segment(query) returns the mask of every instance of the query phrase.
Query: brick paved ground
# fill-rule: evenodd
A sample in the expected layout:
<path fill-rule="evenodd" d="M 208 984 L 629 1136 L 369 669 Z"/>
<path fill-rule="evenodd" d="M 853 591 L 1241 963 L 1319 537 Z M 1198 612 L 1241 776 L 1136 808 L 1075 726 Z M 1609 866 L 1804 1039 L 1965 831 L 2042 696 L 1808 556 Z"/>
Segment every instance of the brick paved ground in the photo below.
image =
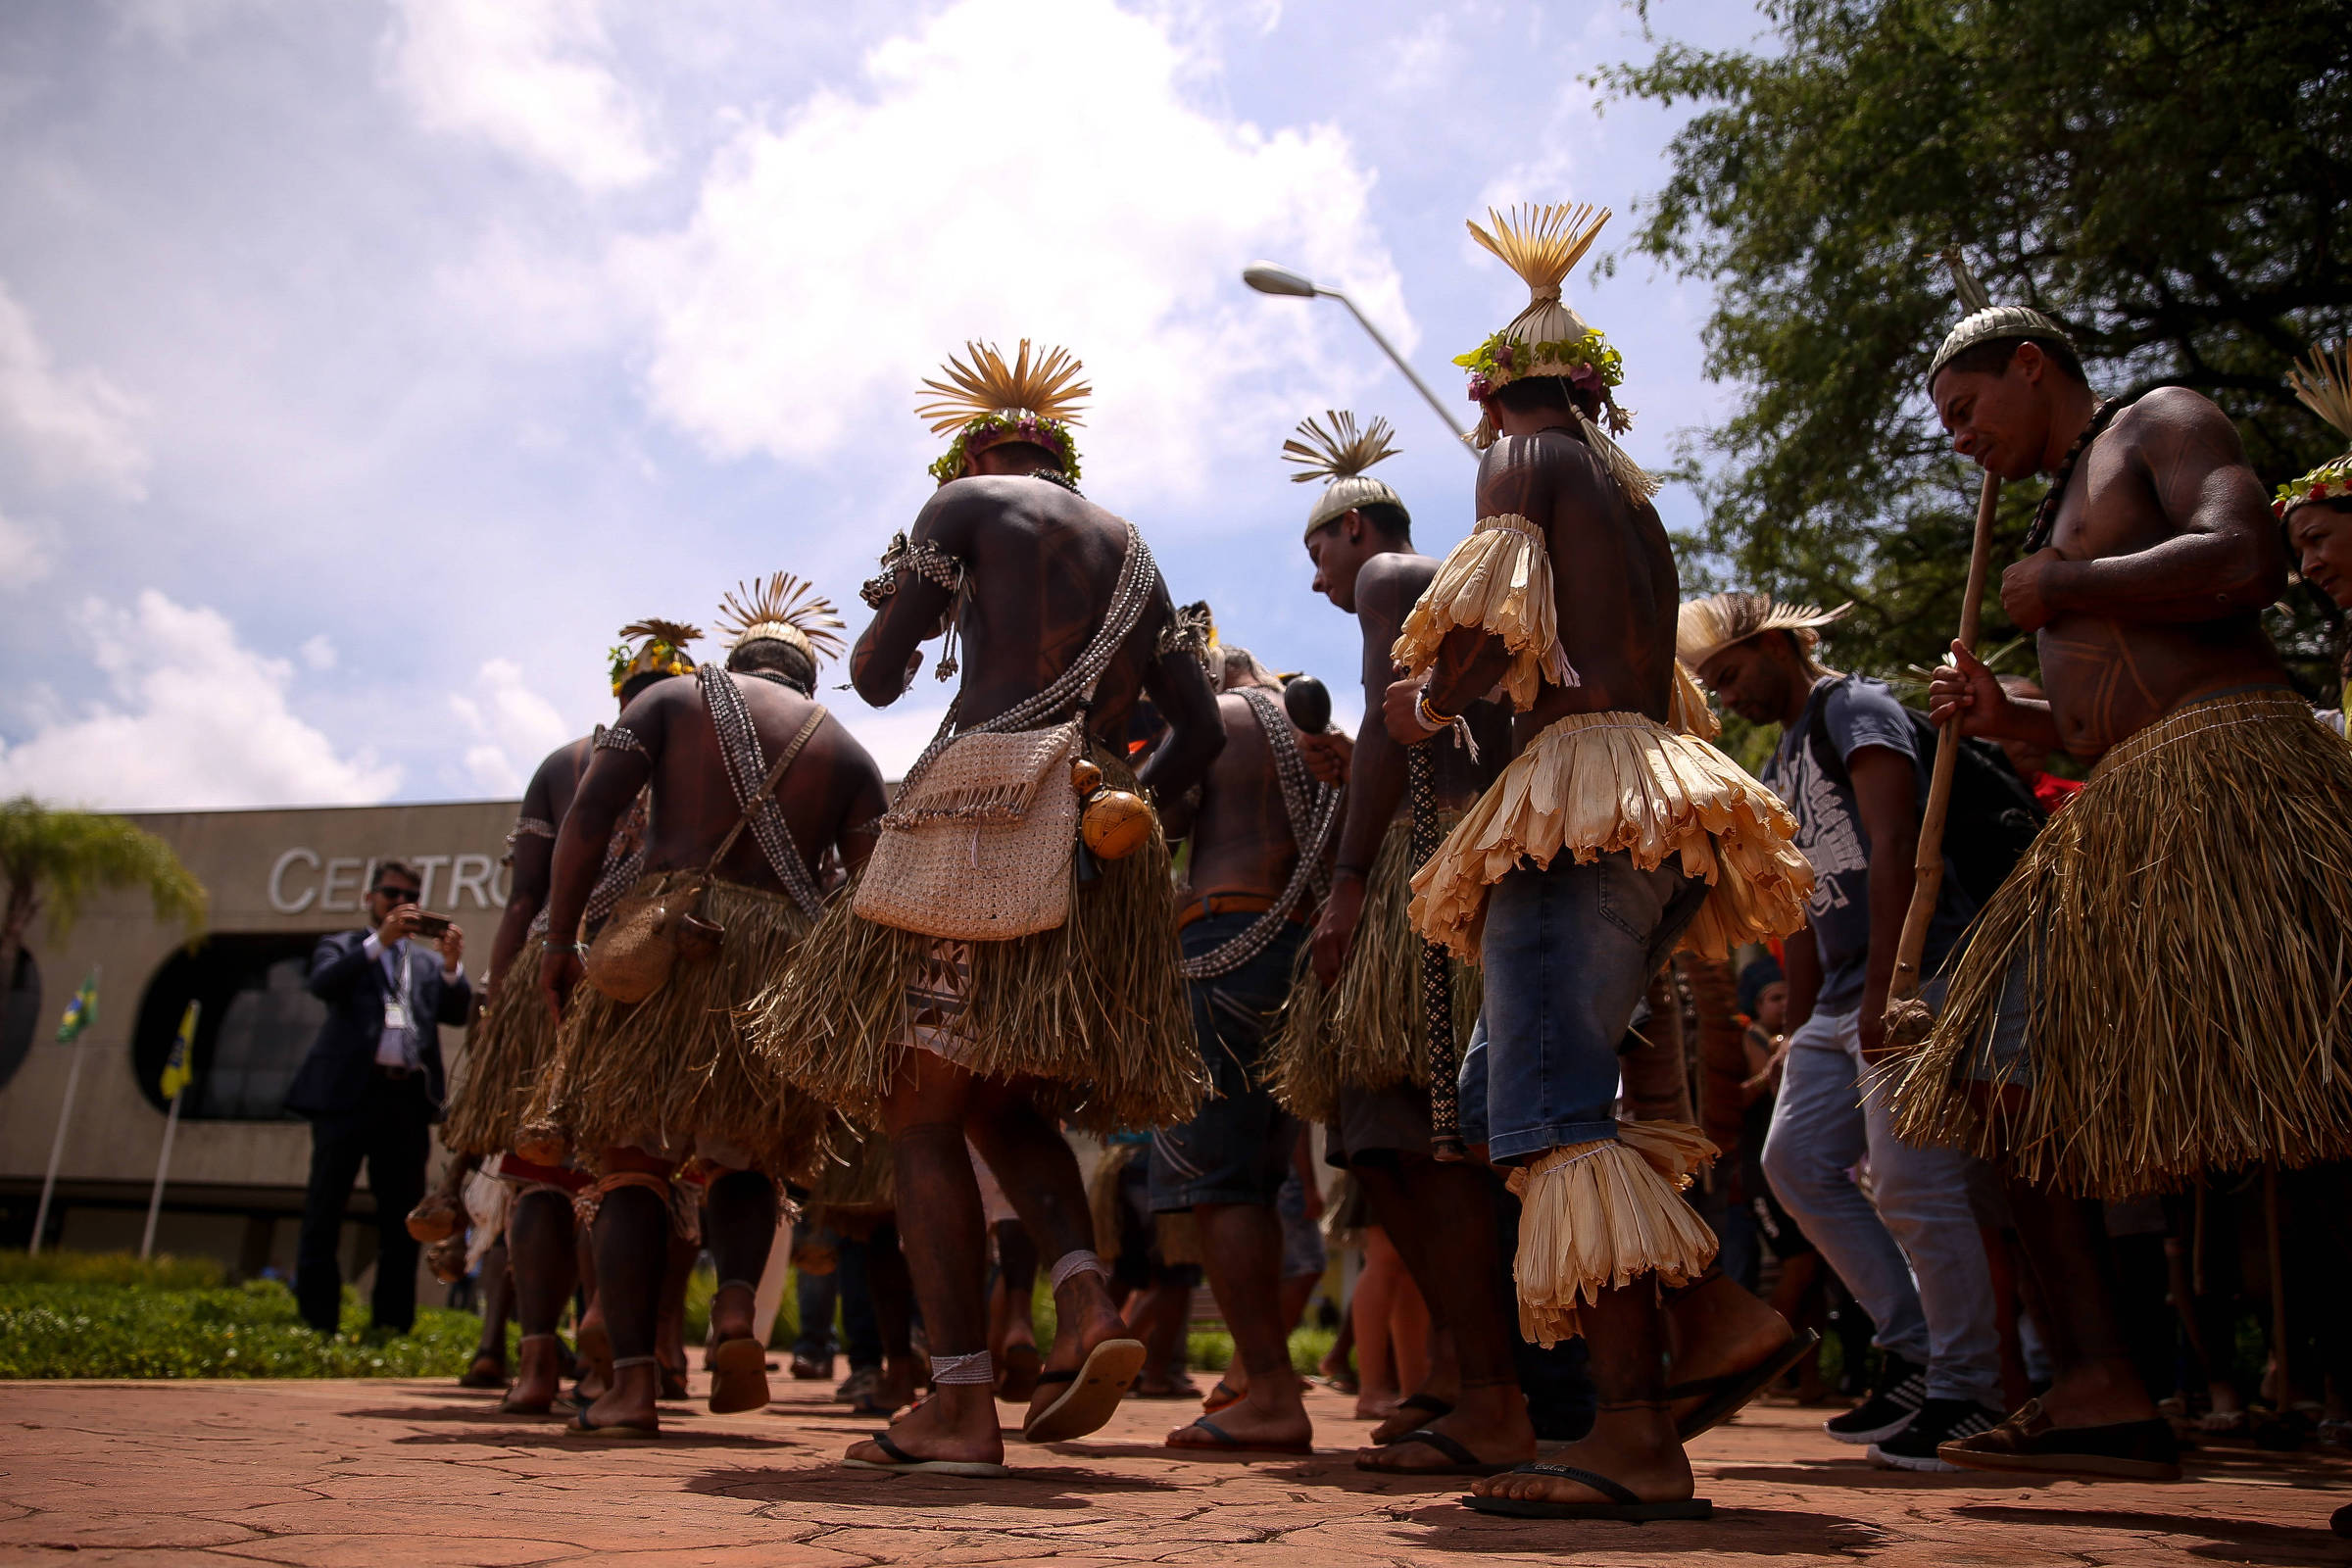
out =
<path fill-rule="evenodd" d="M 554 1424 L 498 1417 L 488 1396 L 441 1384 L 377 1382 L 0 1385 L 0 1561 L 94 1564 L 511 1565 L 605 1560 L 762 1565 L 1210 1563 L 1236 1565 L 1599 1563 L 1618 1568 L 1709 1552 L 1713 1564 L 1835 1562 L 1964 1568 L 1982 1564 L 2352 1563 L 2352 1544 L 2328 1533 L 2328 1514 L 2352 1495 L 2352 1465 L 2340 1457 L 2206 1449 L 2180 1485 L 1988 1484 L 1985 1478 L 1883 1473 L 1818 1433 L 1819 1412 L 1760 1407 L 1695 1446 L 1702 1490 L 1718 1506 L 1713 1523 L 1641 1526 L 1521 1523 L 1474 1515 L 1456 1504 L 1460 1482 L 1399 1483 L 1355 1473 L 1347 1451 L 1367 1431 L 1334 1395 L 1313 1396 L 1321 1449 L 1312 1459 L 1171 1460 L 1155 1445 L 1189 1405 L 1132 1400 L 1096 1440 L 1041 1450 L 1012 1446 L 1017 1479 L 998 1484 L 858 1474 L 832 1464 L 848 1441 L 874 1425 L 823 1402 L 824 1386 L 779 1383 L 780 1402 L 760 1416 L 712 1417 L 691 1405 L 664 1406 L 667 1441 L 627 1446 L 564 1438 Z"/>

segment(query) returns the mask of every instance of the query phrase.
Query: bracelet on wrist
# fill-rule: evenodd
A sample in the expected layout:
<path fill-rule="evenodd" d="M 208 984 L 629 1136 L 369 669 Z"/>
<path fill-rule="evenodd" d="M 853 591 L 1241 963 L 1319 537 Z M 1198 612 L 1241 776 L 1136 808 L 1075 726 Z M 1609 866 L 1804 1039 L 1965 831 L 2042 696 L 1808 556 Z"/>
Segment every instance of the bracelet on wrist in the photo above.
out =
<path fill-rule="evenodd" d="M 1414 711 L 1417 719 L 1430 733 L 1434 734 L 1449 729 L 1458 719 L 1459 715 L 1446 715 L 1440 712 L 1430 705 L 1426 686 L 1416 697 Z"/>

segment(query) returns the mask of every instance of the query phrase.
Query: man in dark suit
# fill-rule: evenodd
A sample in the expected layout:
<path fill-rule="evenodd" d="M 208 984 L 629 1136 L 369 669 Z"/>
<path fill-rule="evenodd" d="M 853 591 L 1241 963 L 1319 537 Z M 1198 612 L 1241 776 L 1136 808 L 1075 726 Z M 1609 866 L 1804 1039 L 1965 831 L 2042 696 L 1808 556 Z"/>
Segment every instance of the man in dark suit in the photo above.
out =
<path fill-rule="evenodd" d="M 287 1105 L 313 1123 L 313 1152 L 297 1259 L 296 1295 L 303 1319 L 322 1334 L 337 1331 L 342 1284 L 336 1255 L 345 1210 L 363 1162 L 367 1165 L 381 1239 L 371 1305 L 374 1326 L 405 1334 L 413 1326 L 418 1244 L 407 1233 L 406 1216 L 424 1194 L 431 1126 L 443 1113 L 446 1081 L 438 1026 L 466 1022 L 472 995 L 462 965 L 463 933 L 452 923 L 434 944 L 418 938 L 420 877 L 402 860 L 380 861 L 365 904 L 370 926 L 322 938 L 312 956 L 307 985 L 330 1009 L 288 1093 Z"/>

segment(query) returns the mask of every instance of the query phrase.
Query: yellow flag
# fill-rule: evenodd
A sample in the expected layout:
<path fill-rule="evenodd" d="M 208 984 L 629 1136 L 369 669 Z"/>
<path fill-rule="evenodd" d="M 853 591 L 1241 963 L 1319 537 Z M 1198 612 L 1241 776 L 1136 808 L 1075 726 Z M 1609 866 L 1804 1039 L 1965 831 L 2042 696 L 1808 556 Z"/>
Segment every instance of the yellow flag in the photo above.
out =
<path fill-rule="evenodd" d="M 168 1102 L 176 1099 L 193 1077 L 192 1054 L 198 1015 L 198 1004 L 191 1001 L 186 1007 L 162 1075 L 159 1087 L 163 1097 Z"/>

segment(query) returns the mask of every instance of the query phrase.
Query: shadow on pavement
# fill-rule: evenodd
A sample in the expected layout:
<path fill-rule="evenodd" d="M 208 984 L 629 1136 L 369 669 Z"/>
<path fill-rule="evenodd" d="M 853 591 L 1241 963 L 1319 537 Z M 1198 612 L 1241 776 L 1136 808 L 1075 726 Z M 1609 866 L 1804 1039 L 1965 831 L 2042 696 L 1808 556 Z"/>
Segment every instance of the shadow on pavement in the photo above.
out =
<path fill-rule="evenodd" d="M 1761 1556 L 1866 1557 L 1892 1544 L 1890 1537 L 1873 1525 L 1836 1515 L 1802 1511 L 1718 1506 L 1709 1521 L 1634 1524 L 1603 1521 L 1545 1521 L 1480 1514 L 1457 1501 L 1391 1513 L 1398 1522 L 1423 1527 L 1414 1544 L 1428 1549 L 1467 1552 L 1537 1549 L 1555 1552 L 1567 1549 L 1639 1549 L 1644 1553 L 1733 1553 Z"/>
<path fill-rule="evenodd" d="M 849 1470 L 827 1460 L 800 1469 L 724 1469 L 687 1479 L 685 1492 L 756 1502 L 789 1502 L 888 1509 L 961 1508 L 979 1505 L 1062 1511 L 1091 1507 L 1090 1499 L 1107 1494 L 1179 1491 L 1179 1484 L 1063 1467 L 1016 1467 L 1008 1479 L 987 1480 L 931 1475 L 900 1475 Z"/>
<path fill-rule="evenodd" d="M 2045 1528 L 2093 1529 L 2139 1535 L 2154 1533 L 2204 1539 L 2209 1544 L 2187 1548 L 2189 1555 L 2251 1564 L 2300 1565 L 2345 1561 L 2345 1544 L 2323 1522 L 2306 1528 L 2208 1514 L 2157 1513 L 2148 1511 L 2021 1507 L 1983 1504 L 1954 1507 L 1953 1516 Z"/>

